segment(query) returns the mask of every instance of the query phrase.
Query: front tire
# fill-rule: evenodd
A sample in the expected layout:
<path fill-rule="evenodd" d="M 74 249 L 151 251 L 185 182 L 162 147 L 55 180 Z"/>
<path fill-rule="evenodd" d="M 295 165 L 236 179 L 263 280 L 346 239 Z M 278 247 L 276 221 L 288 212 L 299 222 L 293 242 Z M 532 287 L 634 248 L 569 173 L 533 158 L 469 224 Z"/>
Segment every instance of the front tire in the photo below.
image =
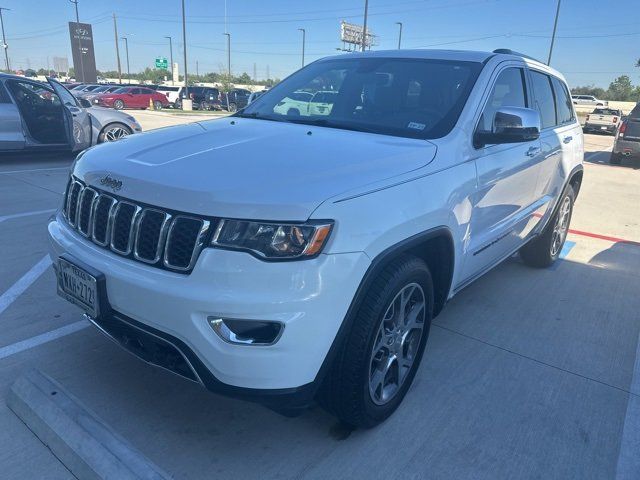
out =
<path fill-rule="evenodd" d="M 371 285 L 362 303 L 337 357 L 320 400 L 323 405 L 347 424 L 358 427 L 371 428 L 388 418 L 398 407 L 409 389 L 420 363 L 430 329 L 433 307 L 433 286 L 430 271 L 423 260 L 410 256 L 402 256 L 388 265 Z"/>
<path fill-rule="evenodd" d="M 231 113 L 233 113 L 237 111 L 237 105 L 234 103 L 230 103 L 228 107 L 228 111 Z"/>
<path fill-rule="evenodd" d="M 546 268 L 555 262 L 558 258 L 564 245 L 569 229 L 575 198 L 575 194 L 573 189 L 570 185 L 566 191 L 554 216 L 549 222 L 542 233 L 520 249 L 520 256 L 526 265 L 538 268 Z"/>
<path fill-rule="evenodd" d="M 125 137 L 132 133 L 130 129 L 125 125 L 121 123 L 112 123 L 103 128 L 98 138 L 98 143 L 113 142 Z"/>

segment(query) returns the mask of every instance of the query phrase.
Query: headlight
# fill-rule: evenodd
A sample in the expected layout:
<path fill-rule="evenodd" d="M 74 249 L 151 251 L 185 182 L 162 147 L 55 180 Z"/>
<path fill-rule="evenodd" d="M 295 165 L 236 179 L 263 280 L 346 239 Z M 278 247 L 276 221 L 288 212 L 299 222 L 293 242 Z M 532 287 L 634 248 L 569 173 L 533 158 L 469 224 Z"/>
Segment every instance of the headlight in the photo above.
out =
<path fill-rule="evenodd" d="M 301 224 L 284 224 L 224 219 L 219 222 L 211 242 L 214 247 L 248 251 L 264 259 L 283 259 L 310 258 L 319 254 L 327 240 L 333 225 L 332 221 L 309 222 Z"/>

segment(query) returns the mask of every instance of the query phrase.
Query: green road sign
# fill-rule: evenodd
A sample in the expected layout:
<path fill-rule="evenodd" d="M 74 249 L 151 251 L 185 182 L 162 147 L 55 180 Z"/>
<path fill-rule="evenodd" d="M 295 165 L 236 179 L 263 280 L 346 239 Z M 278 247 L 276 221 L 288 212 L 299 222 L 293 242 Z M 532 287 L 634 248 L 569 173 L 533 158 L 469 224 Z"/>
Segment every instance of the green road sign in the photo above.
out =
<path fill-rule="evenodd" d="M 155 67 L 159 69 L 161 69 L 168 70 L 168 62 L 167 58 L 161 57 L 157 57 L 155 60 Z"/>

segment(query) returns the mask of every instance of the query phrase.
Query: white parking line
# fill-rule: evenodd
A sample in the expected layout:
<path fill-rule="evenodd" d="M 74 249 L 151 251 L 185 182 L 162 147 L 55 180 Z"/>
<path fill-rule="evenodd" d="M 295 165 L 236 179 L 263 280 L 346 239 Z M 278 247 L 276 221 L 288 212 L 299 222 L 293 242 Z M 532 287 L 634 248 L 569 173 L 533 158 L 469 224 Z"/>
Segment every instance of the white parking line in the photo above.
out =
<path fill-rule="evenodd" d="M 48 209 L 46 210 L 42 210 L 26 212 L 1 216 L 0 217 L 0 223 L 7 220 L 29 216 L 47 213 L 51 213 L 57 211 L 54 209 Z"/>
<path fill-rule="evenodd" d="M 89 321 L 82 320 L 30 338 L 4 347 L 0 348 L 0 360 L 10 356 L 60 338 L 76 332 L 90 326 Z"/>
<path fill-rule="evenodd" d="M 640 478 L 640 433 L 640 390 L 640 335 L 639 335 L 633 374 L 630 387 L 630 392 L 627 405 L 622 437 L 616 471 L 616 480 L 634 480 Z"/>
<path fill-rule="evenodd" d="M 48 255 L 45 255 L 40 261 L 0 296 L 0 315 L 23 293 L 27 290 L 29 286 L 35 282 L 48 268 L 51 264 L 51 261 Z"/>
<path fill-rule="evenodd" d="M 0 171 L 0 174 L 7 174 L 26 173 L 44 171 L 66 170 L 69 170 L 70 166 L 65 166 L 67 167 L 54 167 L 50 168 L 34 169 L 27 169 L 8 171 Z"/>

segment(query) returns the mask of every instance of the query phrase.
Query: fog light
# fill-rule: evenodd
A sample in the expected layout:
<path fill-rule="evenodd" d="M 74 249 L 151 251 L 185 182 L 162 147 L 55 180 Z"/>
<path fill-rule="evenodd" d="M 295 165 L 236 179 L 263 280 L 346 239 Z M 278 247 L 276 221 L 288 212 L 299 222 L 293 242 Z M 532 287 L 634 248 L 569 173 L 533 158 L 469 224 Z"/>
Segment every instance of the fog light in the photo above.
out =
<path fill-rule="evenodd" d="M 221 339 L 230 344 L 247 345 L 272 345 L 278 341 L 284 329 L 284 324 L 279 322 L 252 320 L 224 319 L 215 317 L 207 317 L 208 322 L 211 327 Z"/>

